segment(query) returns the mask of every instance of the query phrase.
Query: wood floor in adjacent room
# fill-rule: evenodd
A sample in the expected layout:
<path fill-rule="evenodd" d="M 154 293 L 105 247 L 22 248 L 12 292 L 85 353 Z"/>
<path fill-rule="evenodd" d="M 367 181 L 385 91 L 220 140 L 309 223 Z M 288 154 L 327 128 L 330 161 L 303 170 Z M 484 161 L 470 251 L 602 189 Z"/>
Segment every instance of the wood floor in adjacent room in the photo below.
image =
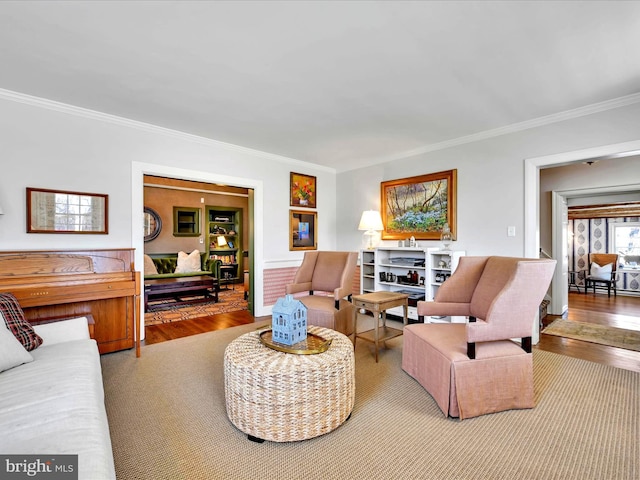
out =
<path fill-rule="evenodd" d="M 640 331 L 640 297 L 617 296 L 608 298 L 606 294 L 587 294 L 571 292 L 569 296 L 569 311 L 564 317 L 568 320 L 599 324 Z M 549 335 L 545 335 L 543 330 L 538 344 L 535 348 L 638 372 L 640 372 L 640 352 L 605 346 L 592 343 Z M 254 317 L 247 310 L 183 321 L 145 327 L 146 338 L 142 345 L 148 345 L 196 334 L 269 319 L 269 317 Z M 558 316 L 548 315 L 543 322 L 545 326 L 554 321 Z"/>
<path fill-rule="evenodd" d="M 640 331 L 640 297 L 623 296 L 621 295 L 608 297 L 605 293 L 601 294 L 569 292 L 569 309 L 563 318 L 572 321 L 597 324 L 632 330 Z M 634 371 L 640 372 L 640 352 L 607 346 L 566 338 L 549 335 L 545 335 L 543 330 L 536 348 L 565 355 Z M 547 326 L 560 316 L 548 315 L 542 323 Z"/>

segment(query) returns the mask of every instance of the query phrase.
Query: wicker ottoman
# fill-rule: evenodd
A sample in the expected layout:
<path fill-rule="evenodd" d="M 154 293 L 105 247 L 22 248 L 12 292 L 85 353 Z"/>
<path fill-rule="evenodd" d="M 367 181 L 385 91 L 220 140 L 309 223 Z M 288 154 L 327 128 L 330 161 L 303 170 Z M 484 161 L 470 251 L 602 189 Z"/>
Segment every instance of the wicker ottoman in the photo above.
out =
<path fill-rule="evenodd" d="M 339 426 L 349 417 L 354 405 L 355 390 L 354 355 L 352 342 L 344 335 L 333 330 L 317 327 L 309 327 L 309 331 L 333 341 L 328 350 L 322 353 L 309 355 L 285 353 L 274 350 L 262 344 L 257 331 L 242 335 L 227 346 L 224 357 L 225 392 L 227 414 L 232 423 L 253 440 L 268 440 L 278 442 L 298 441 L 315 437 L 330 432 Z"/>

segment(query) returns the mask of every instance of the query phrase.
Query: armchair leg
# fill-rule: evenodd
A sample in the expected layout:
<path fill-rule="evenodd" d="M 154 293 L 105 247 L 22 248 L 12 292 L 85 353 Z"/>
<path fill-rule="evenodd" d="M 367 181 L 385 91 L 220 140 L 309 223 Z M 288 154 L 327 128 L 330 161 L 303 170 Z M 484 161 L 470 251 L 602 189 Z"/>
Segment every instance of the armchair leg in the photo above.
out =
<path fill-rule="evenodd" d="M 525 352 L 530 353 L 532 352 L 532 337 L 528 336 L 530 337 L 523 337 L 521 341 L 521 346 Z"/>
<path fill-rule="evenodd" d="M 470 360 L 471 359 L 475 359 L 476 354 L 475 347 L 476 346 L 475 343 L 469 343 L 468 341 L 467 346 L 467 354 Z"/>

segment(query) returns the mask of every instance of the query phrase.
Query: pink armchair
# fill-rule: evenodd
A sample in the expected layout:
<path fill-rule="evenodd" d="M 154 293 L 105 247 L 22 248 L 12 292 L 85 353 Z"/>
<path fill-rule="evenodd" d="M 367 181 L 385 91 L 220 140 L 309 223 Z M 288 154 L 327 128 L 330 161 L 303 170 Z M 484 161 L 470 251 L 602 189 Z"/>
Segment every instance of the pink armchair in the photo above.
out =
<path fill-rule="evenodd" d="M 531 337 L 537 312 L 550 283 L 556 264 L 555 260 L 544 260 L 493 256 L 489 257 L 462 257 L 456 271 L 439 289 L 434 302 L 418 302 L 418 317 L 450 315 L 469 316 L 467 324 L 419 323 L 405 327 L 402 367 L 430 393 L 445 415 L 462 419 L 505 410 L 534 407 L 533 388 L 533 361 L 531 351 Z M 511 339 L 521 338 L 520 346 Z"/>
<path fill-rule="evenodd" d="M 308 293 L 303 296 L 296 296 L 307 308 L 307 324 L 333 329 L 348 336 L 353 333 L 352 310 L 353 306 L 350 301 L 357 260 L 357 252 L 309 251 L 305 255 L 303 261 L 294 278 L 294 283 L 285 286 L 286 294 Z"/>

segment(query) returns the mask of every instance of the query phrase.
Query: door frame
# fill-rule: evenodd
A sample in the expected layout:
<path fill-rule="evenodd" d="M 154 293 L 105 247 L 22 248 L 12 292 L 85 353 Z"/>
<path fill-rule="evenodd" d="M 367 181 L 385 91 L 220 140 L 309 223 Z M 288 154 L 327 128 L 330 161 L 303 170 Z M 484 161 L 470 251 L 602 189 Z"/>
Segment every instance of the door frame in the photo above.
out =
<path fill-rule="evenodd" d="M 250 239 L 249 251 L 251 292 L 255 316 L 262 316 L 268 314 L 263 311 L 263 243 L 264 239 L 263 224 L 263 200 L 264 190 L 262 180 L 227 176 L 211 172 L 206 172 L 175 167 L 132 161 L 132 221 L 131 226 L 132 244 L 135 249 L 135 264 L 139 266 L 144 265 L 144 246 L 143 223 L 144 195 L 144 175 L 151 175 L 202 182 L 224 184 L 253 190 L 253 206 L 250 206 L 250 212 L 253 218 L 250 218 L 253 240 Z M 141 340 L 145 338 L 144 323 L 144 305 L 142 301 L 139 313 Z"/>
<path fill-rule="evenodd" d="M 640 154 L 640 140 L 614 144 L 561 153 L 524 159 L 524 256 L 528 258 L 539 258 L 540 252 L 540 237 L 539 233 L 540 211 L 540 169 L 555 166 L 559 166 L 601 158 L 612 158 L 636 155 Z M 539 322 L 534 322 L 532 337 L 533 344 L 537 344 L 539 340 Z"/>
<path fill-rule="evenodd" d="M 552 225 L 551 231 L 552 239 L 552 257 L 557 261 L 557 265 L 552 282 L 552 291 L 550 307 L 550 313 L 553 315 L 561 315 L 568 310 L 568 216 L 567 197 L 560 192 L 552 191 L 552 203 L 552 213 L 551 217 Z"/>

